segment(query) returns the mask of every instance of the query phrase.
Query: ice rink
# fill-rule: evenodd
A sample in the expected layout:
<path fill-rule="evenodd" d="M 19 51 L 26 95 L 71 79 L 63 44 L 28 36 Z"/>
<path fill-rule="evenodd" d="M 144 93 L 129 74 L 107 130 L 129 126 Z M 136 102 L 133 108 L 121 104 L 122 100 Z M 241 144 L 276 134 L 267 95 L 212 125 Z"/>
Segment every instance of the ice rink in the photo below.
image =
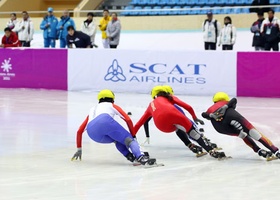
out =
<path fill-rule="evenodd" d="M 74 92 L 43 90 L 13 89 L 0 89 L 0 147 L 0 200 L 131 200 L 184 200 L 275 200 L 279 199 L 279 172 L 280 160 L 268 162 L 261 158 L 245 145 L 241 139 L 222 135 L 215 132 L 208 121 L 204 127 L 206 136 L 223 148 L 226 154 L 232 156 L 231 160 L 218 161 L 208 155 L 198 158 L 187 148 L 183 144 L 174 133 L 165 134 L 156 129 L 152 121 L 150 122 L 151 136 L 151 143 L 141 148 L 149 152 L 151 156 L 157 158 L 158 163 L 165 163 L 164 167 L 146 169 L 132 166 L 115 148 L 114 144 L 104 145 L 93 143 L 85 132 L 83 136 L 83 161 L 70 162 L 70 159 L 76 151 L 75 137 L 77 129 L 88 113 L 89 109 L 97 103 L 96 93 L 88 92 Z M 279 99 L 247 98 L 238 98 L 237 110 L 246 117 L 276 145 L 280 147 Z M 149 94 L 131 94 L 117 93 L 115 102 L 125 110 L 132 112 L 132 119 L 135 124 L 151 100 Z M 193 106 L 198 116 L 211 105 L 211 97 L 178 96 Z M 143 127 L 137 136 L 140 143 L 145 140 Z"/>

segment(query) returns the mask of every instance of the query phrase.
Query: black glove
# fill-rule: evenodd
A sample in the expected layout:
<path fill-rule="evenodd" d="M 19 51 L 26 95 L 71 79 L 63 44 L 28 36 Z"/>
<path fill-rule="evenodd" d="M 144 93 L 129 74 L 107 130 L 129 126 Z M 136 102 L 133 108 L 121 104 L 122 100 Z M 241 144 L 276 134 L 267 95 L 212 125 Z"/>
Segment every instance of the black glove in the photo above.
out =
<path fill-rule="evenodd" d="M 204 121 L 201 120 L 197 118 L 198 119 L 194 119 L 194 122 L 198 125 L 199 124 L 204 125 Z"/>
<path fill-rule="evenodd" d="M 77 159 L 81 160 L 82 154 L 82 149 L 80 148 L 79 147 L 76 153 L 75 153 L 71 160 L 71 161 L 75 160 L 79 160 Z"/>

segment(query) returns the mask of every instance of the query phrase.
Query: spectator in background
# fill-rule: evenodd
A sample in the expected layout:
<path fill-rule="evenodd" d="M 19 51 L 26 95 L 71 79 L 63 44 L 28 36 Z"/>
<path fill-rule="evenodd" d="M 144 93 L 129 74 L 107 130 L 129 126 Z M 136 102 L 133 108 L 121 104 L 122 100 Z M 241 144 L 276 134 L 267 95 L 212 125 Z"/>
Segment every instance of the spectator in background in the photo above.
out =
<path fill-rule="evenodd" d="M 221 25 L 217 20 L 213 19 L 213 14 L 212 12 L 208 12 L 207 14 L 207 18 L 204 22 L 202 26 L 203 31 L 204 45 L 205 50 L 216 50 L 217 42 L 219 34 L 220 36 L 221 29 Z"/>
<path fill-rule="evenodd" d="M 120 22 L 117 16 L 117 13 L 112 13 L 111 18 L 112 18 L 110 22 L 108 24 L 106 32 L 107 36 L 107 37 L 109 40 L 110 49 L 111 48 L 117 48 L 117 47 L 119 43 L 120 38 L 121 26 Z"/>
<path fill-rule="evenodd" d="M 57 30 L 59 31 L 59 35 L 58 37 L 60 40 L 60 48 L 65 48 L 67 44 L 67 38 L 68 32 L 67 30 L 68 26 L 73 26 L 75 30 L 75 27 L 76 29 L 73 19 L 70 18 L 69 12 L 70 11 L 66 10 L 63 12 L 63 16 L 62 16 L 60 21 L 57 26 Z"/>
<path fill-rule="evenodd" d="M 280 25 L 279 23 L 279 19 L 274 16 L 274 9 L 273 11 L 272 9 L 268 11 L 268 18 L 263 21 L 261 28 L 261 32 L 264 37 L 265 42 L 264 47 L 264 49 L 267 51 L 271 51 L 269 50 L 273 49 L 273 51 L 279 51 L 279 44 L 278 46 L 279 40 L 279 29 Z"/>
<path fill-rule="evenodd" d="M 94 15 L 92 12 L 89 12 L 87 15 L 87 20 L 84 21 L 81 26 L 81 31 L 89 36 L 90 36 L 91 42 L 91 47 L 96 47 L 96 48 L 99 46 L 95 45 L 95 38 L 97 26 L 95 20 L 93 19 Z"/>
<path fill-rule="evenodd" d="M 44 18 L 42 22 L 41 21 L 40 29 L 43 30 L 44 43 L 44 47 L 47 48 L 48 48 L 51 46 L 53 48 L 55 48 L 56 44 L 57 32 L 58 32 L 56 28 L 57 28 L 58 22 L 57 18 L 53 15 L 53 8 L 49 7 L 48 9 L 48 13 Z"/>
<path fill-rule="evenodd" d="M 67 37 L 67 44 L 69 48 L 73 48 L 73 44 L 74 44 L 76 48 L 91 48 L 91 43 L 90 36 L 80 31 L 75 31 L 75 28 L 71 25 L 67 27 L 68 34 Z"/>
<path fill-rule="evenodd" d="M 111 19 L 111 17 L 109 15 L 109 11 L 106 9 L 104 9 L 103 12 L 103 17 L 100 21 L 99 27 L 102 33 L 102 39 L 103 47 L 106 48 L 110 48 L 109 41 L 108 36 L 107 38 L 106 32 L 107 26 L 109 22 Z"/>
<path fill-rule="evenodd" d="M 270 5 L 270 1 L 268 0 L 253 0 L 251 5 L 254 6 L 266 6 Z M 261 11 L 264 13 L 264 12 L 268 12 L 270 9 L 269 7 L 261 8 L 256 7 L 254 8 L 250 8 L 249 11 L 251 12 L 255 12 L 257 13 Z"/>
<path fill-rule="evenodd" d="M 222 50 L 233 50 L 233 45 L 235 44 L 236 40 L 236 28 L 232 25 L 232 21 L 230 17 L 228 16 L 227 15 L 224 19 L 224 25 L 221 31 L 220 36 L 219 47 L 222 43 Z"/>
<path fill-rule="evenodd" d="M 29 47 L 32 45 L 30 44 L 33 39 L 34 32 L 34 28 L 33 23 L 31 20 L 27 11 L 23 11 L 22 14 L 23 19 L 17 23 L 15 29 L 14 27 L 14 31 L 18 33 L 18 37 L 23 48 L 24 47 Z"/>
<path fill-rule="evenodd" d="M 13 31 L 16 26 L 16 25 L 18 22 L 17 18 L 16 13 L 11 13 L 10 17 L 11 17 L 9 21 L 7 23 L 6 27 L 8 27 Z"/>
<path fill-rule="evenodd" d="M 258 15 L 258 20 L 253 23 L 250 30 L 251 30 L 252 33 L 254 33 L 253 39 L 253 43 L 252 46 L 255 47 L 256 52 L 257 51 L 264 50 L 264 45 L 265 43 L 264 38 L 261 33 L 260 31 L 262 24 L 262 23 L 264 20 L 264 15 L 262 11 L 260 11 L 259 13 L 258 11 L 257 17 Z"/>
<path fill-rule="evenodd" d="M 5 47 L 3 48 L 10 47 L 20 47 L 20 42 L 19 42 L 17 34 L 14 32 L 12 32 L 12 29 L 8 27 L 7 26 L 4 30 L 5 34 L 2 38 L 2 45 L 1 43 L 0 47 Z"/>

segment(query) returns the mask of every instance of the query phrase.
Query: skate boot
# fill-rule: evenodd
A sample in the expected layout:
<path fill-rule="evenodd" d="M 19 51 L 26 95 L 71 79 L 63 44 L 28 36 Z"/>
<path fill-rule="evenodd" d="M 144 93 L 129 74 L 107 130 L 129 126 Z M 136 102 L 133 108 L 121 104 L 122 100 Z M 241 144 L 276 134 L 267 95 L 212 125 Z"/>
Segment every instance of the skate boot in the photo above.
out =
<path fill-rule="evenodd" d="M 137 161 L 143 165 L 154 165 L 156 163 L 156 159 L 152 158 L 147 157 L 149 156 L 143 155 L 141 156 L 138 158 L 137 157 Z"/>
<path fill-rule="evenodd" d="M 272 156 L 272 152 L 264 150 L 265 149 L 259 149 L 257 153 L 258 153 L 258 155 L 262 157 L 267 158 Z"/>
<path fill-rule="evenodd" d="M 206 143 L 214 149 L 218 148 L 217 144 L 211 142 L 210 139 L 209 139 L 204 136 L 203 135 L 203 139 L 205 142 Z"/>
<path fill-rule="evenodd" d="M 280 158 L 280 154 L 279 149 L 275 154 L 275 155 L 279 160 Z"/>
<path fill-rule="evenodd" d="M 143 152 L 146 157 L 147 155 L 148 159 L 150 157 L 148 152 Z"/>
<path fill-rule="evenodd" d="M 217 144 L 209 142 L 209 145 L 214 149 L 218 148 Z"/>
<path fill-rule="evenodd" d="M 125 157 L 127 158 L 127 160 L 131 161 L 129 162 L 134 162 L 135 158 L 136 159 L 134 155 L 133 154 L 129 152 Z"/>
<path fill-rule="evenodd" d="M 203 151 L 202 147 L 196 145 L 192 143 L 188 145 L 189 148 L 192 152 L 197 154 Z"/>
<path fill-rule="evenodd" d="M 213 157 L 218 159 L 222 159 L 227 157 L 226 156 L 224 152 L 219 152 L 214 150 L 210 150 L 212 151 L 209 151 L 209 154 Z"/>

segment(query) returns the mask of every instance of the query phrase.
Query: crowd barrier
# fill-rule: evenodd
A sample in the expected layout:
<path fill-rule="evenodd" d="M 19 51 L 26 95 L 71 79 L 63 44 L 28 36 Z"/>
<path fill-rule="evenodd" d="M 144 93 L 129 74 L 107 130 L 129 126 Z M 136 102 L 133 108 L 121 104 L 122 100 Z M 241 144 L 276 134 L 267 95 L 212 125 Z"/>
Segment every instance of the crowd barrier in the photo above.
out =
<path fill-rule="evenodd" d="M 85 90 L 98 91 L 105 88 L 111 89 L 116 92 L 141 93 L 149 93 L 153 86 L 167 84 L 172 86 L 176 94 L 193 95 L 211 95 L 218 91 L 224 91 L 233 96 L 272 97 L 280 97 L 280 80 L 278 76 L 280 69 L 278 65 L 280 54 L 272 52 L 242 52 L 190 51 L 168 51 L 130 50 L 109 50 L 77 49 L 0 49 L 0 59 L 1 63 L 0 76 L 0 87 L 5 88 L 33 88 L 54 89 L 75 91 L 80 90 Z"/>

